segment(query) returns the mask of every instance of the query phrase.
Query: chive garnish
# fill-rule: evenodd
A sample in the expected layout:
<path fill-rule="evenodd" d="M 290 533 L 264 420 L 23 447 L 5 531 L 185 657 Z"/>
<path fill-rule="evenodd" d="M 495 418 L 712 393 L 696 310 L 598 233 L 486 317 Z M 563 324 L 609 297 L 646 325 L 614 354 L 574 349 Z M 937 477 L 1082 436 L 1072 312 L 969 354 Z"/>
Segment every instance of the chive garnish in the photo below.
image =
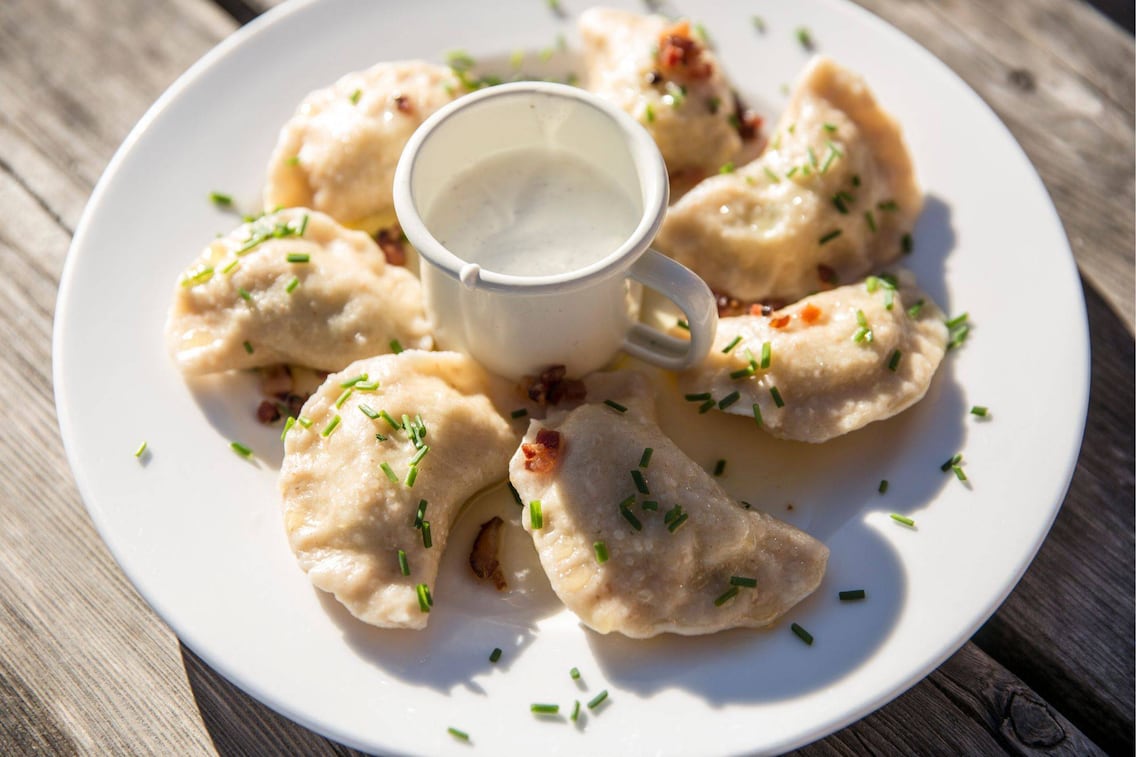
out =
<path fill-rule="evenodd" d="M 397 558 L 401 575 L 406 576 L 411 575 L 406 552 L 401 549 L 397 549 Z"/>
<path fill-rule="evenodd" d="M 399 354 L 404 350 L 400 343 L 398 339 L 392 339 L 389 344 L 391 352 L 395 354 Z"/>
<path fill-rule="evenodd" d="M 559 704 L 534 703 L 530 705 L 530 712 L 537 714 L 557 714 L 559 711 Z"/>
<path fill-rule="evenodd" d="M 419 471 L 418 466 L 414 464 L 410 464 L 403 484 L 409 488 L 412 488 L 416 480 Z"/>
<path fill-rule="evenodd" d="M 252 300 L 251 294 L 246 290 L 242 287 L 238 287 L 238 293 L 241 298 L 247 302 Z"/>
<path fill-rule="evenodd" d="M 370 419 L 375 420 L 379 418 L 379 414 L 366 404 L 361 403 L 357 406 L 359 410 Z"/>
<path fill-rule="evenodd" d="M 848 208 L 845 199 L 845 193 L 841 192 L 833 196 L 832 201 L 837 210 L 842 214 L 848 214 Z"/>
<path fill-rule="evenodd" d="M 569 674 L 572 680 L 576 681 L 581 678 L 581 674 L 577 667 L 570 668 Z"/>
<path fill-rule="evenodd" d="M 385 461 L 380 464 L 380 467 L 391 483 L 398 483 L 399 479 L 389 464 Z"/>
<path fill-rule="evenodd" d="M 283 442 L 288 432 L 296 423 L 296 419 L 292 416 L 288 416 L 285 421 L 280 437 L 281 442 L 282 440 Z"/>
<path fill-rule="evenodd" d="M 688 514 L 681 511 L 681 506 L 676 505 L 675 509 L 667 513 L 668 517 L 677 510 L 677 515 L 668 521 L 665 517 L 665 522 L 669 531 L 673 534 L 677 529 L 683 525 L 688 518 Z"/>
<path fill-rule="evenodd" d="M 779 183 L 780 181 L 779 177 L 770 168 L 766 166 L 763 170 L 766 176 L 774 183 Z"/>
<path fill-rule="evenodd" d="M 599 564 L 603 564 L 607 562 L 609 558 L 609 554 L 605 542 L 601 541 L 597 541 L 593 543 L 593 548 L 596 561 Z M 578 670 L 577 674 L 574 678 L 578 678 Z"/>
<path fill-rule="evenodd" d="M 462 741 L 469 742 L 470 738 L 469 734 L 461 730 L 451 726 L 447 728 L 448 733 L 449 733 L 456 738 Z"/>
<path fill-rule="evenodd" d="M 707 392 L 702 392 L 704 393 L 688 394 L 684 395 L 684 399 L 688 401 L 696 401 L 700 402 L 711 398 L 712 397 L 711 393 Z"/>
<path fill-rule="evenodd" d="M 713 399 L 709 399 L 700 405 L 699 410 L 698 409 L 699 414 L 703 414 L 707 412 L 717 404 Z"/>
<path fill-rule="evenodd" d="M 907 309 L 907 313 L 909 317 L 913 319 L 918 317 L 925 302 L 925 299 L 919 299 L 916 303 Z"/>
<path fill-rule="evenodd" d="M 956 329 L 967 322 L 968 318 L 968 313 L 965 312 L 944 322 L 949 331 Z"/>
<path fill-rule="evenodd" d="M 724 354 L 728 354 L 742 341 L 742 337 L 738 335 L 733 338 L 721 351 Z"/>
<path fill-rule="evenodd" d="M 797 166 L 793 166 L 786 172 L 785 176 L 787 179 L 790 178 L 797 173 L 799 169 Z"/>
<path fill-rule="evenodd" d="M 877 232 L 877 227 L 873 212 L 869 210 L 864 212 L 864 217 L 867 224 L 871 232 Z"/>
<path fill-rule="evenodd" d="M 655 119 L 655 114 L 652 106 L 649 102 L 645 107 L 645 118 L 648 123 L 653 123 Z"/>
<path fill-rule="evenodd" d="M 881 495 L 886 493 L 889 487 L 889 483 L 887 479 L 882 479 L 878 486 L 878 491 Z"/>
<path fill-rule="evenodd" d="M 238 441 L 232 441 L 230 444 L 231 449 L 237 454 L 243 457 L 248 458 L 252 456 L 252 451 L 250 448 Z"/>
<path fill-rule="evenodd" d="M 874 335 L 862 310 L 856 309 L 856 319 L 859 327 L 854 333 L 852 338 L 854 342 L 865 344 L 869 344 L 874 340 Z"/>
<path fill-rule="evenodd" d="M 519 507 L 523 507 L 523 502 L 518 492 L 515 487 L 512 483 L 507 481 L 507 487 L 511 494 L 514 500 L 515 504 Z"/>
<path fill-rule="evenodd" d="M 961 466 L 956 465 L 952 466 L 952 470 L 958 479 L 958 480 L 963 482 L 967 481 L 967 477 Z"/>
<path fill-rule="evenodd" d="M 734 380 L 753 376 L 756 372 L 756 368 L 753 363 L 749 363 L 744 367 L 736 370 L 729 373 L 729 377 Z"/>
<path fill-rule="evenodd" d="M 736 390 L 720 400 L 717 404 L 719 408 L 723 410 L 735 403 L 740 399 L 740 393 Z"/>
<path fill-rule="evenodd" d="M 637 469 L 629 471 L 637 490 L 643 494 L 649 494 L 650 492 L 646 481 L 641 472 Z"/>
<path fill-rule="evenodd" d="M 838 597 L 840 601 L 854 601 L 866 599 L 866 593 L 864 589 L 856 589 L 854 590 L 847 590 L 838 592 Z"/>
<path fill-rule="evenodd" d="M 627 506 L 621 505 L 619 509 L 623 516 L 636 531 L 642 531 L 642 524 L 636 516 L 630 510 Z"/>
<path fill-rule="evenodd" d="M 897 522 L 910 527 L 915 527 L 915 521 L 908 517 L 899 514 L 893 513 L 890 517 Z"/>
<path fill-rule="evenodd" d="M 387 411 L 381 409 L 379 412 L 380 417 L 384 420 L 396 431 L 402 429 L 401 424 L 394 419 Z"/>
<path fill-rule="evenodd" d="M 587 703 L 588 709 L 594 709 L 597 707 L 608 698 L 608 690 L 603 690 Z"/>
<path fill-rule="evenodd" d="M 380 433 L 376 433 L 375 436 L 376 440 L 380 442 L 384 442 L 387 441 L 388 437 Z"/>
<path fill-rule="evenodd" d="M 306 253 L 288 253 L 286 256 L 286 261 L 290 263 L 310 263 L 310 254 Z"/>
<path fill-rule="evenodd" d="M 726 459 L 719 459 L 716 463 L 712 474 L 716 477 L 720 477 L 724 473 L 726 466 Z"/>
<path fill-rule="evenodd" d="M 183 277 L 181 284 L 184 287 L 189 288 L 206 282 L 210 280 L 214 273 L 213 267 L 203 264 L 186 272 Z"/>
<path fill-rule="evenodd" d="M 577 722 L 580 710 L 581 704 L 579 700 L 574 700 L 573 710 L 570 716 L 570 720 L 573 722 Z"/>
<path fill-rule="evenodd" d="M 285 288 L 286 293 L 291 294 L 295 289 L 299 287 L 300 281 L 298 277 L 293 277 L 288 283 Z"/>
<path fill-rule="evenodd" d="M 355 89 L 350 96 L 350 100 L 352 104 L 357 104 L 361 97 L 362 93 L 361 89 Z"/>
<path fill-rule="evenodd" d="M 851 181 L 853 187 L 859 187 L 861 184 L 861 180 L 859 174 L 854 174 Z"/>
<path fill-rule="evenodd" d="M 361 381 L 355 385 L 355 390 L 363 392 L 373 392 L 379 388 L 379 381 Z"/>
<path fill-rule="evenodd" d="M 750 18 L 755 29 L 759 32 L 764 33 L 766 29 L 765 23 L 762 17 L 755 15 Z"/>
<path fill-rule="evenodd" d="M 353 387 L 349 387 L 343 390 L 339 396 L 334 404 L 336 408 L 341 408 L 342 406 L 353 393 L 354 391 Z"/>
<path fill-rule="evenodd" d="M 369 376 L 366 372 L 359 375 L 341 382 L 338 384 L 342 388 L 356 387 L 360 383 L 367 380 Z"/>
<path fill-rule="evenodd" d="M 810 647 L 813 644 L 814 638 L 810 633 L 798 624 L 794 622 L 790 627 L 793 633 Z"/>
<path fill-rule="evenodd" d="M 416 592 L 421 612 L 426 613 L 430 612 L 433 602 L 429 589 L 425 583 L 419 583 L 416 587 Z"/>
<path fill-rule="evenodd" d="M 941 471 L 947 472 L 954 466 L 958 465 L 962 461 L 962 457 L 961 453 L 957 453 L 943 463 L 940 467 Z"/>
<path fill-rule="evenodd" d="M 823 245 L 839 237 L 842 233 L 842 229 L 836 229 L 825 234 L 819 238 L 819 244 Z"/>
<path fill-rule="evenodd" d="M 771 364 L 771 357 L 772 347 L 771 342 L 767 341 L 763 343 L 762 348 L 760 366 L 763 370 L 768 369 Z"/>
<path fill-rule="evenodd" d="M 240 262 L 238 259 L 235 258 L 232 260 L 221 269 L 221 274 L 229 274 L 239 266 Z"/>
<path fill-rule="evenodd" d="M 834 160 L 843 154 L 830 142 L 829 143 L 829 150 L 824 161 L 819 170 L 820 174 L 826 174 Z"/>
<path fill-rule="evenodd" d="M 134 458 L 141 458 L 145 453 L 148 447 L 148 442 L 143 440 L 133 453 Z"/>
<path fill-rule="evenodd" d="M 299 416 L 297 420 L 298 423 L 305 428 L 310 428 L 312 424 L 312 420 L 304 416 Z"/>
<path fill-rule="evenodd" d="M 739 592 L 739 588 L 736 586 L 732 586 L 714 600 L 714 605 L 720 607 L 732 598 L 736 597 Z"/>
<path fill-rule="evenodd" d="M 243 346 L 247 354 L 254 354 L 254 349 L 250 342 L 244 340 Z"/>
<path fill-rule="evenodd" d="M 657 511 L 658 507 L 658 502 L 653 500 L 646 500 L 641 503 L 642 509 L 646 511 Z"/>
<path fill-rule="evenodd" d="M 778 388 L 775 386 L 770 387 L 770 392 L 771 396 L 774 401 L 775 405 L 779 408 L 784 407 L 785 403 L 780 393 Z"/>
<path fill-rule="evenodd" d="M 986 417 L 988 414 L 988 408 L 984 406 L 979 406 L 975 405 L 970 410 L 970 414 L 981 417 Z"/>
<path fill-rule="evenodd" d="M 608 406 L 621 413 L 627 412 L 627 407 L 619 403 L 609 399 L 605 399 L 603 404 Z"/>
<path fill-rule="evenodd" d="M 214 191 L 210 193 L 209 197 L 213 204 L 224 207 L 228 207 L 232 205 L 233 201 L 230 195 Z"/>
<path fill-rule="evenodd" d="M 410 460 L 410 464 L 416 466 L 425 456 L 430 450 L 429 445 L 423 445 Z"/>
<path fill-rule="evenodd" d="M 304 214 L 301 219 L 301 223 L 299 227 L 296 231 L 296 236 L 303 237 L 307 227 L 309 220 L 309 214 Z"/>
<path fill-rule="evenodd" d="M 822 128 L 829 133 L 833 133 L 837 131 L 837 125 L 827 122 L 822 124 Z"/>
<path fill-rule="evenodd" d="M 530 511 L 530 525 L 533 530 L 540 530 L 543 526 L 543 518 L 541 500 L 532 500 L 529 505 Z"/>
<path fill-rule="evenodd" d="M 888 363 L 888 369 L 893 372 L 897 370 L 902 354 L 900 350 L 897 349 L 893 351 Z"/>
<path fill-rule="evenodd" d="M 512 419 L 517 419 L 525 417 L 528 413 L 527 409 L 523 408 L 518 409 L 514 410 L 509 414 Z"/>
<path fill-rule="evenodd" d="M 648 447 L 643 450 L 639 464 L 639 468 L 646 468 L 649 466 L 653 453 L 653 448 Z"/>
<path fill-rule="evenodd" d="M 755 422 L 758 427 L 762 426 L 763 420 L 760 408 L 757 403 L 753 403 L 752 407 L 753 415 Z"/>
<path fill-rule="evenodd" d="M 689 323 L 683 319 L 677 319 L 676 323 L 676 327 L 689 331 L 690 329 Z"/>
<path fill-rule="evenodd" d="M 499 661 L 503 653 L 502 648 L 494 648 L 488 658 L 491 663 L 495 663 Z"/>
<path fill-rule="evenodd" d="M 755 578 L 740 576 L 732 576 L 729 580 L 730 585 L 738 587 L 755 588 L 757 584 L 757 582 Z"/>
<path fill-rule="evenodd" d="M 947 346 L 947 350 L 956 348 L 962 345 L 965 341 L 969 332 L 969 326 L 964 325 L 950 333 L 950 340 Z"/>
<path fill-rule="evenodd" d="M 815 153 L 812 147 L 808 145 L 807 152 L 809 164 L 814 170 L 818 168 L 817 158 Z"/>
<path fill-rule="evenodd" d="M 427 500 L 421 499 L 418 504 L 415 519 L 413 523 L 414 528 L 421 528 L 424 521 L 424 518 L 428 504 Z"/>
<path fill-rule="evenodd" d="M 295 166 L 299 164 L 300 160 L 299 155 L 295 155 L 284 158 L 284 164 L 291 166 Z"/>
<path fill-rule="evenodd" d="M 901 239 L 901 252 L 904 254 L 910 254 L 913 250 L 913 239 L 911 233 L 905 233 Z"/>
<path fill-rule="evenodd" d="M 432 548 L 432 535 L 430 521 L 428 520 L 423 520 L 420 528 L 424 548 Z"/>
<path fill-rule="evenodd" d="M 732 162 L 728 162 L 719 167 L 719 174 L 727 174 L 735 172 L 735 164 Z"/>
<path fill-rule="evenodd" d="M 339 424 L 341 419 L 338 414 L 331 419 L 321 432 L 321 436 L 327 438 L 335 431 Z"/>

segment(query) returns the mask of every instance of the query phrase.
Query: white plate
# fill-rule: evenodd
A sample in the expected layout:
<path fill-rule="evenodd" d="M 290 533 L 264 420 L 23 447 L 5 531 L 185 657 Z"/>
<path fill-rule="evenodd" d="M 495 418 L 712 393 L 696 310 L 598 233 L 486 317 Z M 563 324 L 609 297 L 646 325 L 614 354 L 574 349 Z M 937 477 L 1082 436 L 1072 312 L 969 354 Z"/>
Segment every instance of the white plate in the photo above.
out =
<path fill-rule="evenodd" d="M 1077 456 L 1088 396 L 1087 327 L 1077 273 L 1058 218 L 1036 174 L 1010 135 L 978 97 L 928 53 L 860 8 L 830 0 L 762 5 L 766 33 L 754 31 L 752 2 L 693 5 L 738 87 L 771 119 L 784 103 L 783 87 L 807 62 L 794 31 L 807 25 L 820 49 L 862 73 L 905 130 L 928 198 L 910 261 L 921 282 L 949 312 L 968 311 L 975 326 L 966 347 L 949 355 L 925 402 L 901 416 L 820 447 L 773 442 L 741 419 L 712 421 L 713 434 L 681 435 L 682 444 L 703 464 L 728 458 L 727 488 L 821 537 L 833 551 L 828 575 L 818 592 L 771 630 L 635 642 L 584 631 L 568 613 L 537 603 L 508 604 L 460 581 L 462 555 L 449 554 L 428 632 L 385 632 L 362 626 L 312 589 L 292 558 L 282 533 L 275 482 L 279 430 L 260 427 L 251 416 L 253 389 L 239 377 L 188 388 L 166 355 L 161 335 L 175 277 L 213 236 L 234 224 L 206 201 L 209 190 L 231 191 L 245 207 L 254 207 L 277 130 L 306 92 L 378 60 L 420 57 L 437 60 L 454 47 L 504 63 L 513 49 L 526 49 L 530 68 L 562 32 L 574 48 L 574 26 L 539 1 L 410 3 L 329 0 L 284 6 L 233 35 L 183 76 L 146 115 L 109 165 L 83 217 L 65 268 L 58 304 L 54 352 L 58 416 L 78 485 L 101 534 L 138 590 L 191 648 L 230 680 L 280 712 L 341 742 L 368 750 L 465 754 L 470 747 L 449 737 L 447 725 L 465 729 L 483 754 L 776 752 L 813 740 L 863 716 L 918 681 L 960 646 L 1005 598 L 1035 554 L 1061 504 Z M 585 700 L 604 687 L 611 700 L 580 727 L 531 717 L 530 702 Z M 939 471 L 939 463 L 958 450 L 965 454 L 970 487 Z M 667 406 L 665 423 L 673 430 L 701 420 L 687 408 Z M 242 461 L 227 446 L 239 438 L 261 453 L 261 462 Z M 799 622 L 817 639 L 810 648 L 789 632 L 788 621 Z M 841 604 L 837 590 L 862 587 L 869 600 Z M 993 418 L 980 423 L 966 413 L 971 404 L 989 405 Z M 130 453 L 145 438 L 153 456 L 142 465 Z M 911 515 L 916 531 L 889 520 L 890 511 Z M 584 672 L 586 692 L 568 678 L 571 665 Z M 506 655 L 496 667 L 485 658 L 498 645 Z M 885 497 L 875 491 L 883 477 L 892 484 Z"/>

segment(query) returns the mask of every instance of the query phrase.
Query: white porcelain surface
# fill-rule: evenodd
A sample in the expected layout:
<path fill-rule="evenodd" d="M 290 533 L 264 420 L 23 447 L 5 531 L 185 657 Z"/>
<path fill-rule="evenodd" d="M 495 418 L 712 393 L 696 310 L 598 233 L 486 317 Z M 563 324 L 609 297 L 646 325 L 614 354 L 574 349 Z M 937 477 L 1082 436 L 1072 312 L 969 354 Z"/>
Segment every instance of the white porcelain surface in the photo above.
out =
<path fill-rule="evenodd" d="M 136 588 L 191 648 L 236 684 L 284 714 L 347 744 L 384 753 L 473 754 L 697 754 L 780 751 L 825 735 L 876 708 L 919 680 L 961 645 L 998 606 L 1030 562 L 1059 508 L 1077 457 L 1087 400 L 1088 340 L 1078 275 L 1053 206 L 1023 153 L 982 101 L 932 56 L 861 9 L 837 1 L 681 3 L 704 22 L 725 65 L 751 103 L 772 118 L 786 102 L 781 90 L 807 61 L 794 32 L 807 25 L 820 50 L 861 71 L 905 127 L 928 200 L 909 261 L 922 283 L 949 312 L 969 311 L 974 327 L 966 347 L 950 354 L 925 401 L 904 415 L 818 447 L 772 441 L 743 419 L 702 416 L 680 401 L 664 405 L 663 424 L 699 463 L 729 460 L 722 482 L 731 492 L 810 531 L 833 550 L 828 575 L 818 592 L 772 630 L 636 642 L 589 633 L 552 602 L 505 602 L 465 578 L 464 556 L 456 550 L 445 559 L 429 630 L 419 634 L 369 630 L 312 589 L 289 552 L 281 526 L 276 481 L 280 429 L 257 426 L 252 382 L 242 375 L 186 386 L 164 351 L 161 328 L 175 277 L 210 239 L 236 222 L 207 203 L 209 190 L 230 191 L 244 208 L 255 207 L 275 133 L 305 93 L 380 58 L 441 57 L 457 47 L 506 71 L 511 51 L 525 49 L 526 71 L 564 71 L 573 61 L 560 53 L 541 61 L 560 33 L 574 46 L 573 26 L 533 0 L 487 3 L 326 0 L 283 6 L 224 42 L 169 90 L 137 127 L 106 171 L 79 226 L 64 272 L 56 316 L 54 363 L 59 420 L 79 489 L 101 534 Z M 608 688 L 611 700 L 581 728 L 531 717 L 530 702 L 583 699 Z M 956 450 L 965 453 L 968 487 L 938 469 Z M 468 540 L 478 524 L 475 512 L 460 522 L 450 544 Z M 255 463 L 239 459 L 227 445 L 238 438 L 257 451 Z M 836 592 L 865 587 L 867 602 L 840 603 Z M 816 643 L 806 647 L 787 628 L 791 620 L 810 630 Z M 447 725 L 469 731 L 473 747 L 451 739 Z M 131 454 L 144 438 L 153 455 L 142 465 Z M 973 403 L 992 408 L 986 422 L 966 415 Z M 892 522 L 891 511 L 916 519 L 914 531 Z M 568 679 L 572 665 L 582 670 L 587 692 Z M 506 650 L 498 666 L 486 661 L 494 646 Z M 765 19 L 764 35 L 749 23 L 755 11 Z M 570 14 L 584 6 L 563 0 Z"/>

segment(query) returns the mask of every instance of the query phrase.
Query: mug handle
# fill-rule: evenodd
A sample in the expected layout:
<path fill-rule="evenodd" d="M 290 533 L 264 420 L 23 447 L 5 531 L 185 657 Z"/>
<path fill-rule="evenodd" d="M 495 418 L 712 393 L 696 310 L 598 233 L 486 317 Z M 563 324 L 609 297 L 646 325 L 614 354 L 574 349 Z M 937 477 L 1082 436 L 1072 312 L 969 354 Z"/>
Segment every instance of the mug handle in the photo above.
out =
<path fill-rule="evenodd" d="M 677 338 L 643 324 L 634 324 L 623 342 L 623 350 L 633 356 L 671 370 L 682 370 L 696 365 L 706 357 L 713 343 L 718 321 L 716 301 L 710 289 L 703 280 L 683 265 L 653 249 L 647 249 L 629 269 L 627 276 L 649 288 L 656 290 L 676 305 L 683 312 L 689 325 L 691 338 L 687 340 Z"/>

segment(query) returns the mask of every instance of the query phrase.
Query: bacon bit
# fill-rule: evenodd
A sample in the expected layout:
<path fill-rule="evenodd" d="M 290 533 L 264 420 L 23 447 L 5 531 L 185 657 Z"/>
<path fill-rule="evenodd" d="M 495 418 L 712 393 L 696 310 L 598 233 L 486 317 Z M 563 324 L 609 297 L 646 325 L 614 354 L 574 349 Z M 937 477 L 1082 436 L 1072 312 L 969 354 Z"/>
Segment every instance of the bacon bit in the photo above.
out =
<path fill-rule="evenodd" d="M 818 277 L 821 283 L 828 289 L 835 287 L 838 283 L 838 276 L 835 270 L 829 266 L 820 263 L 817 267 Z"/>
<path fill-rule="evenodd" d="M 737 316 L 746 311 L 746 308 L 741 301 L 727 294 L 715 292 L 716 305 L 719 317 Z"/>
<path fill-rule="evenodd" d="M 267 425 L 275 422 L 281 418 L 281 414 L 277 404 L 269 400 L 263 400 L 258 407 L 256 413 L 258 422 Z"/>
<path fill-rule="evenodd" d="M 680 76 L 692 80 L 708 78 L 713 73 L 713 65 L 704 55 L 705 47 L 691 37 L 689 21 L 682 20 L 664 29 L 659 37 L 658 52 L 657 59 L 662 70 L 672 76 Z"/>
<path fill-rule="evenodd" d="M 525 469 L 538 473 L 546 473 L 552 471 L 555 467 L 559 457 L 561 440 L 559 432 L 542 427 L 538 432 L 534 442 L 522 444 L 521 448 L 525 461 Z"/>
<path fill-rule="evenodd" d="M 260 392 L 267 397 L 275 397 L 282 400 L 286 398 L 288 394 L 292 392 L 294 385 L 293 377 L 290 368 L 286 365 L 273 365 L 260 368 Z"/>
<path fill-rule="evenodd" d="M 770 322 L 770 326 L 777 329 L 782 329 L 789 325 L 790 320 L 790 316 L 786 314 L 772 319 Z"/>
<path fill-rule="evenodd" d="M 405 114 L 411 114 L 414 110 L 413 104 L 407 96 L 400 94 L 396 94 L 393 98 L 399 111 Z"/>
<path fill-rule="evenodd" d="M 764 118 L 745 106 L 736 92 L 733 94 L 734 108 L 731 120 L 741 139 L 748 141 L 756 138 L 761 131 L 764 123 Z"/>
<path fill-rule="evenodd" d="M 575 379 L 566 379 L 566 367 L 562 365 L 554 365 L 547 368 L 536 378 L 526 377 L 528 398 L 541 405 L 558 405 L 561 401 L 578 402 L 586 398 L 586 386 L 582 381 Z"/>
<path fill-rule="evenodd" d="M 498 591 L 504 591 L 507 587 L 507 583 L 501 570 L 498 555 L 500 550 L 502 529 L 504 522 L 500 517 L 495 516 L 488 521 L 482 524 L 473 544 L 469 559 L 470 566 L 474 574 L 482 580 L 491 579 Z"/>
<path fill-rule="evenodd" d="M 376 236 L 376 240 L 385 257 L 388 264 L 399 266 L 405 266 L 407 257 L 405 246 L 405 239 L 400 227 L 396 225 L 390 228 L 380 230 Z"/>
<path fill-rule="evenodd" d="M 799 314 L 800 318 L 807 324 L 813 324 L 822 316 L 822 310 L 811 303 L 809 303 L 802 308 Z"/>

